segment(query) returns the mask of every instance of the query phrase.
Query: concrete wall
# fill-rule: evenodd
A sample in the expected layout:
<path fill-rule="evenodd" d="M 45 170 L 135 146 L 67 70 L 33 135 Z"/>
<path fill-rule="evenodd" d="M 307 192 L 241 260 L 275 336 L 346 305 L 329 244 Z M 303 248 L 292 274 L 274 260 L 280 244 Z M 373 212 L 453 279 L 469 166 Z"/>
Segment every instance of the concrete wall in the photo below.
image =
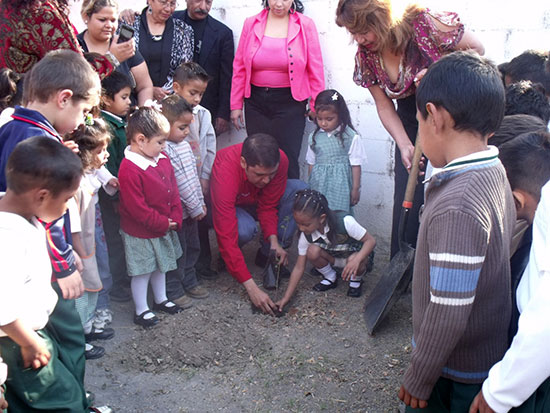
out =
<path fill-rule="evenodd" d="M 346 98 L 354 123 L 361 135 L 367 138 L 370 156 L 367 165 L 363 166 L 361 203 L 356 208 L 358 218 L 378 240 L 378 256 L 383 257 L 389 251 L 389 236 L 391 229 L 391 213 L 393 194 L 393 158 L 394 143 L 380 123 L 372 100 L 368 91 L 355 85 L 352 80 L 353 60 L 356 49 L 345 30 L 336 26 L 333 19 L 338 0 L 304 0 L 305 14 L 314 19 L 318 29 L 323 52 L 327 88 L 336 88 Z M 420 3 L 434 10 L 450 10 L 458 12 L 468 29 L 473 30 L 485 45 L 486 55 L 497 63 L 509 60 L 526 49 L 544 49 L 549 47 L 550 3 L 533 0 L 525 0 L 518 5 L 518 1 L 504 0 L 497 2 L 486 0 L 464 0 L 460 2 L 449 0 L 425 0 Z M 260 0 L 214 0 L 211 14 L 233 29 L 236 44 L 245 18 L 260 11 Z M 233 131 L 219 137 L 220 148 L 242 141 L 244 134 Z M 77 3 L 73 8 L 72 22 L 81 29 L 82 23 L 78 11 L 81 6 Z M 122 0 L 121 7 L 143 8 L 146 2 Z M 400 15 L 408 1 L 393 1 L 396 15 Z M 185 7 L 184 1 L 180 0 L 181 8 Z M 306 130 L 310 130 L 313 126 L 310 122 Z"/>

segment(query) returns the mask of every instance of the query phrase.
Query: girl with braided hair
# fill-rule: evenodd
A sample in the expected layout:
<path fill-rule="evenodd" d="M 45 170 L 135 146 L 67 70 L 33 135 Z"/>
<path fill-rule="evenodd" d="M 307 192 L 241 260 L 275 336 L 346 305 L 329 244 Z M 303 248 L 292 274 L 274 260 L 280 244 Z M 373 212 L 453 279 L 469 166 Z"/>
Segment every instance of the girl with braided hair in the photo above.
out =
<path fill-rule="evenodd" d="M 346 295 L 353 297 L 359 297 L 361 293 L 363 274 L 367 271 L 376 241 L 351 215 L 341 211 L 333 211 L 329 208 L 326 196 L 314 190 L 308 189 L 297 192 L 293 208 L 293 215 L 298 227 L 301 232 L 298 244 L 298 260 L 291 274 L 288 286 L 282 299 L 276 303 L 280 312 L 291 298 L 305 270 L 306 261 L 310 261 L 323 276 L 323 280 L 312 288 L 316 291 L 326 291 L 337 287 L 337 274 L 332 266 L 342 268 L 342 280 L 351 282 Z"/>

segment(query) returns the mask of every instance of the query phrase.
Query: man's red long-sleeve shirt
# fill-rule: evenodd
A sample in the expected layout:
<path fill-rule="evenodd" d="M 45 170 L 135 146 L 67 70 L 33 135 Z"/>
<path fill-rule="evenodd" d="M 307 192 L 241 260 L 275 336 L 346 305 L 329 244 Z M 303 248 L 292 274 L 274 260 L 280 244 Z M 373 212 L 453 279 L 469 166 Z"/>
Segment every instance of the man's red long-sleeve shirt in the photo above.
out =
<path fill-rule="evenodd" d="M 238 226 L 236 212 L 236 206 L 256 205 L 257 216 L 265 239 L 272 235 L 277 235 L 278 212 L 277 208 L 280 200 L 284 193 L 287 181 L 288 159 L 284 152 L 280 151 L 280 161 L 276 176 L 263 188 L 258 188 L 249 182 L 240 162 L 242 148 L 242 144 L 236 144 L 217 152 L 211 175 L 210 184 L 213 222 L 217 237 L 219 250 L 227 266 L 229 273 L 238 281 L 242 283 L 252 278 L 238 244 Z"/>

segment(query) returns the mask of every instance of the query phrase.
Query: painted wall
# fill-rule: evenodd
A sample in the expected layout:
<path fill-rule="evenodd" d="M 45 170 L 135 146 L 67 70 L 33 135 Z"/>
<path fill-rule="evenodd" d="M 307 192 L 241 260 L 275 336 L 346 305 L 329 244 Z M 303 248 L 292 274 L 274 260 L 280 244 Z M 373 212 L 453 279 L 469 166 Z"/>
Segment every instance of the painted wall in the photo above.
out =
<path fill-rule="evenodd" d="M 359 219 L 378 240 L 378 257 L 387 256 L 389 249 L 389 237 L 391 229 L 391 212 L 393 196 L 393 142 L 380 123 L 372 100 L 368 91 L 357 86 L 352 82 L 353 62 L 356 47 L 350 43 L 350 38 L 344 29 L 337 27 L 334 22 L 337 0 L 304 0 L 305 14 L 313 18 L 317 26 L 323 51 L 327 87 L 338 89 L 346 99 L 356 127 L 360 134 L 368 139 L 369 155 L 368 164 L 363 168 L 361 201 L 355 211 Z M 509 60 L 526 49 L 538 49 L 543 50 L 549 46 L 550 32 L 550 3 L 534 0 L 524 0 L 519 7 L 517 1 L 503 0 L 497 2 L 486 0 L 464 0 L 460 2 L 449 0 L 426 0 L 419 3 L 435 10 L 450 10 L 458 12 L 467 28 L 473 30 L 482 41 L 486 49 L 486 56 L 499 63 Z M 214 0 L 212 15 L 233 29 L 236 44 L 245 18 L 260 11 L 260 0 Z M 241 141 L 245 134 L 233 132 L 219 136 L 219 146 L 224 147 Z M 79 15 L 80 3 L 73 5 L 72 21 L 80 30 L 83 24 Z M 144 7 L 145 2 L 121 0 L 121 8 L 131 7 L 137 9 Z M 396 15 L 400 15 L 408 1 L 396 0 L 394 4 Z M 180 7 L 185 8 L 185 0 L 180 0 Z M 309 123 L 306 132 L 314 126 Z"/>

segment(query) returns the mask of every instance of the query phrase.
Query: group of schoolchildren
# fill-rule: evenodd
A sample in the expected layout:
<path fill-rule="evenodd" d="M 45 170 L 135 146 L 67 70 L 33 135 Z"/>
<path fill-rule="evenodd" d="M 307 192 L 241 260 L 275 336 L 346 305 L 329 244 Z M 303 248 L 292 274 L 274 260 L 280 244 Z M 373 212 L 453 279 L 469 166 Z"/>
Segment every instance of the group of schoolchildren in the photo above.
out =
<path fill-rule="evenodd" d="M 8 368 L 7 397 L 12 410 L 85 411 L 90 407 L 84 387 L 84 359 L 99 357 L 104 351 L 88 342 L 112 337 L 109 291 L 112 285 L 110 262 L 125 262 L 135 306 L 134 322 L 146 328 L 160 322 L 154 311 L 175 314 L 187 306 L 184 293 L 195 289 L 198 296 L 207 296 L 194 270 L 200 250 L 197 222 L 207 215 L 208 182 L 217 147 L 209 113 L 199 105 L 209 77 L 196 63 L 183 63 L 174 74 L 174 94 L 156 104 L 131 110 L 129 81 L 118 72 L 101 80 L 82 56 L 70 51 L 54 51 L 37 63 L 24 79 L 23 107 L 17 105 L 10 120 L 0 130 L 0 189 L 7 191 L 0 200 L 0 252 L 6 277 L 0 277 L 0 354 Z M 550 370 L 543 348 L 550 330 L 543 322 L 548 305 L 547 226 L 550 197 L 550 137 L 544 123 L 524 119 L 525 135 L 515 121 L 507 123 L 513 132 L 499 130 L 505 109 L 505 92 L 499 71 L 486 60 L 468 53 L 452 53 L 431 66 L 417 90 L 420 145 L 436 171 L 429 178 L 419 232 L 413 279 L 413 354 L 399 394 L 412 411 L 468 411 L 473 400 L 472 411 L 506 411 L 521 404 L 542 412 L 550 406 L 550 390 L 545 387 Z M 353 127 L 343 96 L 333 89 L 318 95 L 315 108 L 317 128 L 309 137 L 307 157 L 311 188 L 297 193 L 292 213 L 301 233 L 298 243 L 299 255 L 284 296 L 276 305 L 282 310 L 295 291 L 308 259 L 324 277 L 314 288 L 321 292 L 337 287 L 336 267 L 342 267 L 342 278 L 350 281 L 348 295 L 357 298 L 376 241 L 353 217 L 352 208 L 359 200 L 361 166 L 365 161 L 365 148 Z M 104 229 L 118 236 L 119 248 L 107 248 Z M 512 322 L 515 297 L 520 314 L 519 324 Z M 149 283 L 154 296 L 152 309 L 146 300 Z M 101 100 L 101 117 L 91 114 Z M 486 144 L 498 140 L 500 152 Z M 0 379 L 5 379 L 4 363 L 0 363 Z M 110 223 L 103 228 L 102 217 Z"/>

